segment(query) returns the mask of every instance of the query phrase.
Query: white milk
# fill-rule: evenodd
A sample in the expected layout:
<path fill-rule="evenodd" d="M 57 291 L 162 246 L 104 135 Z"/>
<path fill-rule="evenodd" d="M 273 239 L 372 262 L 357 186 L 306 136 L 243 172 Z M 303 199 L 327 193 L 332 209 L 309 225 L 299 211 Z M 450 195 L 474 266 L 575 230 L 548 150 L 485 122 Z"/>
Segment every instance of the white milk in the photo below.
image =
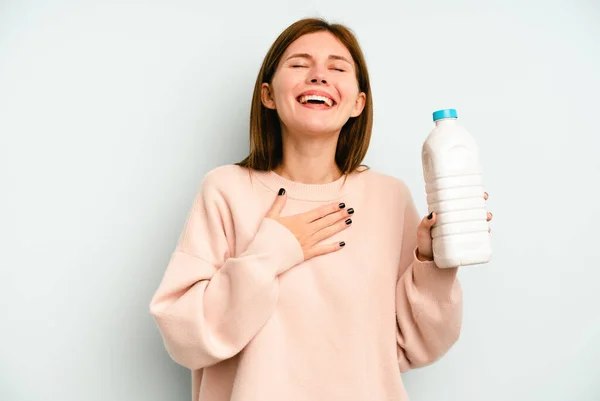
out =
<path fill-rule="evenodd" d="M 458 123 L 456 109 L 446 109 L 433 112 L 433 119 L 436 125 L 424 142 L 422 150 L 422 163 L 427 196 L 428 212 L 437 212 L 437 220 L 432 229 L 434 259 L 437 266 L 444 268 L 485 263 L 491 261 L 491 237 L 488 231 L 487 213 L 485 207 L 483 182 L 478 147 L 473 137 Z"/>

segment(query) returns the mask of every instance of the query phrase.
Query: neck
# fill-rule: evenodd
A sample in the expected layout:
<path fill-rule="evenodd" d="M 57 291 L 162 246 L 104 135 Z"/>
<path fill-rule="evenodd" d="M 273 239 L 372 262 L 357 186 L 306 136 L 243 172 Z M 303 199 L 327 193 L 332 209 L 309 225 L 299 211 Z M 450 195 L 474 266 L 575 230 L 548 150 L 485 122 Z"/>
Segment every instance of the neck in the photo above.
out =
<path fill-rule="evenodd" d="M 335 156 L 338 138 L 339 134 L 315 137 L 311 137 L 307 135 L 298 135 L 298 136 L 282 133 L 283 149 L 283 158 L 282 162 L 274 171 L 281 176 L 292 181 L 307 184 L 325 184 L 330 183 L 340 178 L 342 174 L 335 162 Z"/>
<path fill-rule="evenodd" d="M 438 120 L 434 123 L 438 126 L 441 125 L 447 125 L 454 124 L 458 121 L 457 120 L 456 118 L 444 118 L 442 119 Z"/>

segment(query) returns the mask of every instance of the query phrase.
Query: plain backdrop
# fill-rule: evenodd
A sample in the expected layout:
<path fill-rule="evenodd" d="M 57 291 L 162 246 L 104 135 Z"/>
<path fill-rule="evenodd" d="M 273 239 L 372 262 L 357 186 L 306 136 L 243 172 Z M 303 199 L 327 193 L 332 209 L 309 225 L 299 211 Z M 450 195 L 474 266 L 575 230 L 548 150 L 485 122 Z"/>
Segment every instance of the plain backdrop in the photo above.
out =
<path fill-rule="evenodd" d="M 190 373 L 170 360 L 147 306 L 161 279 L 203 175 L 214 167 L 240 160 L 247 154 L 250 98 L 261 60 L 279 33 L 298 18 L 318 16 L 349 25 L 356 32 L 370 67 L 375 108 L 374 134 L 366 163 L 376 170 L 402 178 L 411 188 L 420 212 L 427 212 L 420 160 L 421 144 L 432 127 L 431 112 L 440 108 L 457 108 L 462 123 L 475 135 L 480 147 L 489 210 L 493 212 L 493 262 L 460 269 L 464 293 L 464 326 L 458 343 L 438 363 L 403 375 L 412 401 L 600 401 L 600 295 L 599 226 L 600 1 L 371 1 L 185 1 L 181 0 L 81 1 L 3 0 L 0 6 L 0 396 L 3 401 L 170 401 L 190 399 Z"/>

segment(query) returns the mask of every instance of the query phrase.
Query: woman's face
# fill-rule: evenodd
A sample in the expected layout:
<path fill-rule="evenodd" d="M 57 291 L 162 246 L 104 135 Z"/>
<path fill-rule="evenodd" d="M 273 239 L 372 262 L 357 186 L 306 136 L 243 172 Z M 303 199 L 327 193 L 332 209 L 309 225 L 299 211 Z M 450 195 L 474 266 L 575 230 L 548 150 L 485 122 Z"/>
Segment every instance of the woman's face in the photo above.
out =
<path fill-rule="evenodd" d="M 356 117 L 361 113 L 365 103 L 365 94 L 359 91 L 354 62 L 347 48 L 331 33 L 324 31 L 305 35 L 299 38 L 288 47 L 280 61 L 271 83 L 262 83 L 262 101 L 265 107 L 277 110 L 284 132 L 315 135 L 324 134 L 337 134 L 350 117 Z"/>

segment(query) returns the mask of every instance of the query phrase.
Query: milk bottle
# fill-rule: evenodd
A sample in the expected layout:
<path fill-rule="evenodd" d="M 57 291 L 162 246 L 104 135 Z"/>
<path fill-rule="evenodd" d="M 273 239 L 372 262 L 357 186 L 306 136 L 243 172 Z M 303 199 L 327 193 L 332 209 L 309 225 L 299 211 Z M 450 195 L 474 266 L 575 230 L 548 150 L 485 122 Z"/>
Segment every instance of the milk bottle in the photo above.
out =
<path fill-rule="evenodd" d="M 487 213 L 485 207 L 483 181 L 478 148 L 475 140 L 457 120 L 456 109 L 445 109 L 433 112 L 433 119 L 435 126 L 426 139 L 422 148 L 422 158 L 423 174 L 426 186 L 428 209 L 437 213 L 437 220 L 432 229 L 434 261 L 438 267 L 445 268 L 485 263 L 491 261 L 491 237 L 488 231 Z"/>

